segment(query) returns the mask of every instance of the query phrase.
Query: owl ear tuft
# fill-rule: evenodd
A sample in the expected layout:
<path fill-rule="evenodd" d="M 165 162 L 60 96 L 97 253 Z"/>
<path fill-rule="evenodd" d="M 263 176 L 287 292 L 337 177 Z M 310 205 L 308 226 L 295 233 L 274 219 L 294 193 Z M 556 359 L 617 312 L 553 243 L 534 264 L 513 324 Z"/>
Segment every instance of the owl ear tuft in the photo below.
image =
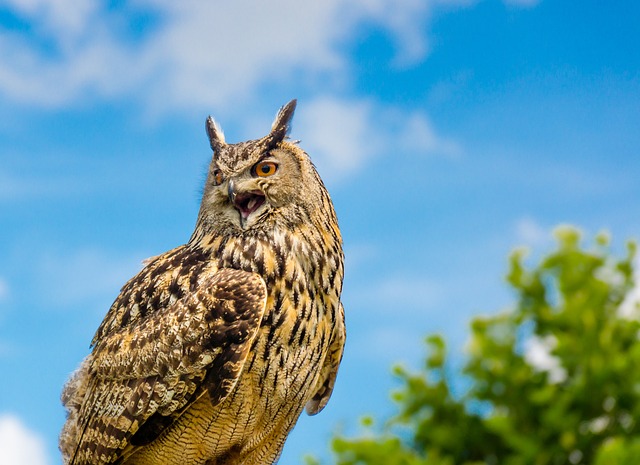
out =
<path fill-rule="evenodd" d="M 270 145 L 275 145 L 282 141 L 289 132 L 291 121 L 293 117 L 297 103 L 297 99 L 293 99 L 285 105 L 281 107 L 272 125 L 270 134 L 268 134 Z"/>
<path fill-rule="evenodd" d="M 218 153 L 221 147 L 225 145 L 225 139 L 223 131 L 213 118 L 209 116 L 206 121 L 206 125 L 205 125 L 208 136 L 209 137 L 210 145 L 214 153 Z"/>

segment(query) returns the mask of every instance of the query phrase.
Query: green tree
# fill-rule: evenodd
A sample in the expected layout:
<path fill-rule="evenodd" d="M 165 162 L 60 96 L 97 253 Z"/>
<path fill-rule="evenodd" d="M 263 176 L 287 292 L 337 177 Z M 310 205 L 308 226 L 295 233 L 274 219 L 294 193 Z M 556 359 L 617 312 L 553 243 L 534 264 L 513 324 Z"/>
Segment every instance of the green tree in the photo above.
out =
<path fill-rule="evenodd" d="M 607 235 L 599 235 L 589 250 L 582 248 L 579 231 L 565 226 L 556 231 L 557 249 L 533 266 L 526 266 L 523 250 L 511 255 L 507 280 L 516 292 L 517 300 L 511 311 L 472 320 L 470 341 L 462 372 L 454 376 L 443 337 L 435 335 L 427 337 L 428 353 L 424 367 L 417 374 L 396 366 L 395 373 L 403 386 L 392 395 L 399 412 L 381 427 L 370 419 L 364 420 L 365 434 L 351 439 L 338 434 L 331 442 L 337 465 L 555 465 L 576 464 L 599 465 L 639 465 L 640 459 L 640 324 L 633 312 L 636 306 L 631 292 L 634 287 L 633 264 L 635 245 L 630 242 L 625 258 L 616 258 L 610 250 Z M 452 394 L 452 383 L 462 384 L 467 386 L 463 395 Z"/>

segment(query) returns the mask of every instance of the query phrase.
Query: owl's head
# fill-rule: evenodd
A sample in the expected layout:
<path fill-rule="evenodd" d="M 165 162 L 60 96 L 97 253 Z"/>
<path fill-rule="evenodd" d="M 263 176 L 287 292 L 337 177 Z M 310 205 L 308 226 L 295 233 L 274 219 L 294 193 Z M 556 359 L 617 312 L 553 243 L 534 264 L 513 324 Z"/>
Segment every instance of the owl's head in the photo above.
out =
<path fill-rule="evenodd" d="M 308 156 L 297 144 L 286 140 L 297 101 L 293 100 L 280 109 L 268 134 L 260 139 L 231 144 L 226 143 L 223 132 L 210 116 L 206 122 L 206 128 L 213 154 L 204 190 L 198 221 L 198 225 L 207 229 L 235 233 L 271 228 L 276 224 L 292 227 L 308 220 L 313 211 L 322 207 L 324 186 Z"/>

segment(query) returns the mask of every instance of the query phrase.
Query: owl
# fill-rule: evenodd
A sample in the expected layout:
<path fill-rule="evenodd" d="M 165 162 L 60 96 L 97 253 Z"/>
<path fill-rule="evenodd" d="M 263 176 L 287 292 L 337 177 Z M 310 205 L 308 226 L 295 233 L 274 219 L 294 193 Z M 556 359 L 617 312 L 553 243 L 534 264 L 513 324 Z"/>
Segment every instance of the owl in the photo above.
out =
<path fill-rule="evenodd" d="M 260 465 L 276 463 L 287 436 L 304 408 L 311 416 L 322 410 L 331 396 L 345 341 L 344 309 L 340 301 L 343 277 L 343 253 L 341 236 L 331 199 L 307 153 L 287 137 L 296 104 L 295 99 L 280 109 L 268 135 L 260 139 L 227 145 L 222 130 L 210 116 L 205 124 L 213 154 L 194 231 L 188 243 L 146 261 L 145 267 L 124 286 L 92 339 L 92 351 L 65 385 L 61 398 L 68 415 L 59 442 L 65 465 L 148 465 L 231 464 Z"/>

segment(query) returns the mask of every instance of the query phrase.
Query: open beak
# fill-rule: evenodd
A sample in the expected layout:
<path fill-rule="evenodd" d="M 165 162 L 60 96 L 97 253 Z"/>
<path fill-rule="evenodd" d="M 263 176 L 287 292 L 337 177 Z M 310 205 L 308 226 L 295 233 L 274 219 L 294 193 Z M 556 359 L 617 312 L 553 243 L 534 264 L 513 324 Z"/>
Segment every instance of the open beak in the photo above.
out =
<path fill-rule="evenodd" d="M 238 191 L 236 185 L 233 180 L 229 180 L 228 187 L 228 196 L 230 201 L 239 213 L 240 214 L 241 226 L 244 227 L 249 216 L 261 207 L 266 200 L 263 192 L 259 190 L 245 191 Z"/>

